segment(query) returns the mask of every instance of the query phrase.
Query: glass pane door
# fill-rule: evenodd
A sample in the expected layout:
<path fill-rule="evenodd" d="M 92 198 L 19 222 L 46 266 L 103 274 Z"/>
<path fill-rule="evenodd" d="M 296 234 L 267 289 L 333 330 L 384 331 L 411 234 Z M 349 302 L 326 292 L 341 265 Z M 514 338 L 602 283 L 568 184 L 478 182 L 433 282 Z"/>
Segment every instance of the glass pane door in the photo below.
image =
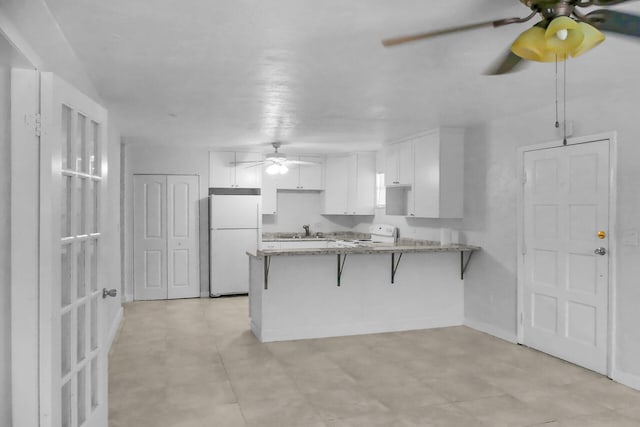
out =
<path fill-rule="evenodd" d="M 60 355 L 59 386 L 61 425 L 65 427 L 84 427 L 104 397 L 100 394 L 102 377 L 98 375 L 102 361 L 100 357 L 99 314 L 101 296 L 98 284 L 99 269 L 98 254 L 101 238 L 99 218 L 99 204 L 102 178 L 97 160 L 101 142 L 100 137 L 102 124 L 70 105 L 62 105 L 59 147 L 60 153 L 61 187 L 59 191 L 61 197 L 59 222 L 61 226 L 60 241 L 60 292 L 58 300 L 60 329 Z"/>

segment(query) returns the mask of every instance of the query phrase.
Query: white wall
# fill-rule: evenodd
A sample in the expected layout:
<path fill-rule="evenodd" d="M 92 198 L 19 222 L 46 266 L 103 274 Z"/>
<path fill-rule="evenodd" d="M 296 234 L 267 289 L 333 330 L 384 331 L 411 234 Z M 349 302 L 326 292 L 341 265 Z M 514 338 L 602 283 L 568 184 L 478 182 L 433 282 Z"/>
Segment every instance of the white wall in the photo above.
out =
<path fill-rule="evenodd" d="M 324 192 L 302 191 L 284 191 L 280 190 L 277 194 L 277 208 L 278 210 L 276 215 L 263 215 L 263 232 L 287 232 L 304 233 L 302 225 L 309 224 L 311 233 L 320 232 L 327 232 L 351 230 L 357 222 L 355 218 L 347 216 L 324 216 L 319 213 L 322 212 Z"/>
<path fill-rule="evenodd" d="M 199 249 L 200 255 L 200 273 L 201 295 L 208 295 L 209 284 L 208 275 L 209 264 L 208 259 L 208 182 L 209 177 L 208 148 L 159 147 L 141 146 L 130 144 L 125 144 L 125 169 L 124 173 L 125 185 L 125 234 L 125 295 L 128 300 L 133 300 L 133 174 L 166 174 L 199 175 L 200 179 L 199 197 L 200 197 L 199 225 L 200 233 Z"/>
<path fill-rule="evenodd" d="M 0 204 L 0 426 L 11 426 L 11 309 L 10 305 L 11 295 L 11 250 L 11 198 L 10 194 L 11 178 L 10 131 L 10 71 L 6 63 L 6 58 L 10 53 L 10 49 L 4 39 L 0 36 L 0 200 L 3 200 Z"/>
<path fill-rule="evenodd" d="M 518 171 L 516 151 L 518 147 L 540 143 L 558 139 L 553 124 L 555 111 L 551 107 L 499 120 L 470 129 L 467 133 L 465 151 L 465 212 L 464 227 L 468 242 L 482 246 L 484 250 L 475 256 L 465 277 L 465 314 L 468 320 L 505 335 L 516 336 L 516 261 Z M 627 230 L 640 230 L 640 198 L 638 192 L 640 176 L 640 122 L 637 116 L 640 87 L 636 84 L 611 92 L 606 98 L 583 98 L 568 104 L 569 120 L 574 120 L 575 135 L 582 136 L 616 130 L 618 143 L 618 178 L 617 230 L 613 230 L 618 240 L 617 246 L 608 248 L 617 263 L 617 304 L 616 367 L 640 388 L 640 311 L 640 287 L 637 282 L 640 275 L 640 247 L 622 245 L 621 236 Z"/>

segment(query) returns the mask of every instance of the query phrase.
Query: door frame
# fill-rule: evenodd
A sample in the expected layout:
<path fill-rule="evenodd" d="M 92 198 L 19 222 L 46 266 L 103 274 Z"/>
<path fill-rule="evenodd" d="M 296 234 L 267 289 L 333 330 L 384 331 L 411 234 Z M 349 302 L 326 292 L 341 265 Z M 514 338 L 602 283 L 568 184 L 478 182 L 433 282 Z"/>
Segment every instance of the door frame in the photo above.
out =
<path fill-rule="evenodd" d="M 618 167 L 617 144 L 617 131 L 603 133 L 567 139 L 567 145 L 576 145 L 608 140 L 609 144 L 609 216 L 608 220 L 609 246 L 608 250 L 609 256 L 609 264 L 607 318 L 608 322 L 607 329 L 607 376 L 611 378 L 615 371 L 616 349 L 616 328 L 617 262 L 617 173 Z M 517 178 L 519 182 L 517 204 L 517 316 L 516 321 L 517 343 L 524 344 L 524 326 L 523 322 L 524 310 L 524 210 L 524 156 L 528 152 L 554 148 L 559 149 L 564 148 L 562 139 L 548 142 L 520 147 L 517 150 Z"/>

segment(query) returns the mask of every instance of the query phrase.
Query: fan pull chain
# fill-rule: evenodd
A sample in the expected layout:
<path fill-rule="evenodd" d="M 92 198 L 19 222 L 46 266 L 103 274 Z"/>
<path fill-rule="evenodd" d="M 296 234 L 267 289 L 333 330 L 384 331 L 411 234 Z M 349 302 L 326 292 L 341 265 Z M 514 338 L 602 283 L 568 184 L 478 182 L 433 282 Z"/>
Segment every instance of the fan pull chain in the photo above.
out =
<path fill-rule="evenodd" d="M 560 127 L 559 118 L 558 97 L 559 99 L 558 88 L 558 56 L 556 53 L 555 58 L 555 111 L 555 128 L 559 128 Z"/>
<path fill-rule="evenodd" d="M 564 89 L 563 100 L 564 108 L 563 117 L 564 121 L 563 125 L 563 145 L 567 146 L 567 95 L 566 97 L 567 91 L 567 60 L 565 59 L 563 67 L 564 69 L 564 74 L 563 91 Z"/>

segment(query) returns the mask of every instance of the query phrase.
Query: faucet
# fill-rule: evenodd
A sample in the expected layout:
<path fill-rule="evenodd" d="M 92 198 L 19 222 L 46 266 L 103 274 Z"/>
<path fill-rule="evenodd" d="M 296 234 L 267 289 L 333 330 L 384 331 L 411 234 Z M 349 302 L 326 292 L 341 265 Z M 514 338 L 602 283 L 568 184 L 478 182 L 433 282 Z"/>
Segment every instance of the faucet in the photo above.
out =
<path fill-rule="evenodd" d="M 305 230 L 305 237 L 309 237 L 310 235 L 310 225 L 303 225 L 303 229 Z"/>

